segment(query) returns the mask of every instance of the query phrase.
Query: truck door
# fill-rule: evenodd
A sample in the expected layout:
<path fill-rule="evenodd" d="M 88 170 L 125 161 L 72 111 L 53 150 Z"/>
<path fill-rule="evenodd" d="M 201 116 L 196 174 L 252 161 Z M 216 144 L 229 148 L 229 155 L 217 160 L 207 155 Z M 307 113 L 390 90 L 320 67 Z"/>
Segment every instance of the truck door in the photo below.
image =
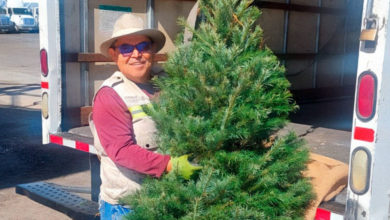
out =
<path fill-rule="evenodd" d="M 388 32 L 390 29 L 390 25 L 388 21 L 389 16 L 390 4 L 390 0 L 364 0 L 363 12 L 362 29 L 360 39 L 360 46 L 354 109 L 352 136 L 350 154 L 350 166 L 347 205 L 345 216 L 346 219 L 388 219 L 389 215 L 389 209 L 390 177 L 389 173 L 390 161 L 388 157 L 390 150 L 389 146 L 390 142 L 390 124 L 388 120 L 390 116 L 390 87 L 388 83 L 390 80 L 390 36 Z"/>

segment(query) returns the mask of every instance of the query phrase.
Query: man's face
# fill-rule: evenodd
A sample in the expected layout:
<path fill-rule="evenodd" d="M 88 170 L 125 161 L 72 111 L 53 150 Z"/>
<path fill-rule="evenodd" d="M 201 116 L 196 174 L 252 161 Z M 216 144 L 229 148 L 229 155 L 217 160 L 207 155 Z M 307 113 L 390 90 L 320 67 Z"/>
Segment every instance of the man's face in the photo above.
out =
<path fill-rule="evenodd" d="M 154 54 L 151 47 L 143 47 L 151 43 L 150 39 L 146 36 L 142 35 L 135 35 L 133 36 L 127 36 L 117 39 L 112 48 L 109 48 L 109 53 L 121 72 L 129 79 L 137 83 L 145 83 L 149 81 L 150 77 L 150 69 L 152 65 L 153 59 Z M 128 48 L 130 48 L 135 48 L 132 50 Z M 128 53 L 124 53 L 125 50 Z M 147 50 L 141 51 L 143 49 Z"/>

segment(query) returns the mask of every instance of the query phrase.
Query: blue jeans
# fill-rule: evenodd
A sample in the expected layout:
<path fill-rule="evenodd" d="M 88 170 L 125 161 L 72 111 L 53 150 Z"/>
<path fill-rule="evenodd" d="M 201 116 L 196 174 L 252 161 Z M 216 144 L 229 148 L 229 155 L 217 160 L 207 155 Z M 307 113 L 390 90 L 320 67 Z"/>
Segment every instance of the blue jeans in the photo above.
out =
<path fill-rule="evenodd" d="M 109 203 L 104 201 L 105 200 L 101 200 L 100 199 L 99 204 L 100 220 L 122 220 L 122 217 L 131 212 L 131 210 L 130 209 L 118 204 L 117 205 L 113 205 Z"/>

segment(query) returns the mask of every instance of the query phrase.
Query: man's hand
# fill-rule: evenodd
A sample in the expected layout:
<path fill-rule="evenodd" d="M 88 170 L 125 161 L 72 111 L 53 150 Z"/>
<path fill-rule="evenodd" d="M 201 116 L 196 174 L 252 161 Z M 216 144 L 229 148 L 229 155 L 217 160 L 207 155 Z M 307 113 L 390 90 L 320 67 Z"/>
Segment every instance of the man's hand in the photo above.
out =
<path fill-rule="evenodd" d="M 167 171 L 170 172 L 175 172 L 184 178 L 184 179 L 189 180 L 190 178 L 196 170 L 198 170 L 202 169 L 202 167 L 193 165 L 188 161 L 188 155 L 182 155 L 184 156 L 176 157 L 172 157 L 167 166 Z"/>

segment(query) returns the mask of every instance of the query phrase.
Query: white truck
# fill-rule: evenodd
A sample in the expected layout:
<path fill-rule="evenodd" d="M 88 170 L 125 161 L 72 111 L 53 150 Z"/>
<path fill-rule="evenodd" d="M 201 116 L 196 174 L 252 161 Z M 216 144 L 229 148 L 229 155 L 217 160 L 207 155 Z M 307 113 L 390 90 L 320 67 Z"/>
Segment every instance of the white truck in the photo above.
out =
<path fill-rule="evenodd" d="M 19 32 L 22 31 L 37 31 L 38 27 L 36 22 L 28 8 L 22 7 L 7 7 L 7 12 L 10 17 L 10 19 L 14 24 L 15 31 Z"/>
<path fill-rule="evenodd" d="M 347 100 L 352 100 L 347 109 L 354 109 L 341 145 L 326 135 L 325 148 L 315 140 L 308 141 L 308 145 L 315 145 L 311 150 L 326 154 L 328 149 L 332 149 L 335 158 L 346 162 L 350 161 L 349 183 L 347 189 L 333 200 L 319 206 L 315 220 L 340 219 L 388 219 L 389 208 L 390 176 L 387 172 L 390 162 L 386 157 L 390 150 L 389 122 L 390 100 L 386 98 L 390 91 L 389 80 L 390 60 L 390 25 L 388 21 L 390 10 L 390 0 L 349 0 L 344 1 L 322 0 L 313 1 L 297 0 L 278 1 L 274 0 L 263 1 L 257 0 L 252 4 L 262 9 L 263 14 L 259 21 L 264 31 L 265 43 L 271 48 L 287 67 L 287 76 L 292 84 L 293 93 L 300 103 L 319 104 L 336 103 L 336 109 L 329 109 L 330 115 L 340 121 L 338 117 L 346 106 L 337 104 Z M 40 5 L 40 44 L 42 103 L 42 130 L 43 144 L 53 143 L 90 153 L 91 173 L 91 201 L 68 192 L 70 188 L 42 182 L 17 185 L 16 192 L 64 213 L 75 219 L 96 219 L 99 184 L 99 162 L 95 154 L 92 136 L 88 126 L 87 116 L 91 109 L 92 98 L 94 93 L 115 68 L 110 60 L 101 55 L 97 45 L 109 35 L 115 19 L 123 13 L 131 12 L 139 15 L 147 21 L 148 26 L 160 29 L 167 36 L 167 44 L 157 56 L 158 61 L 163 62 L 166 58 L 166 53 L 174 49 L 173 41 L 180 28 L 176 24 L 176 19 L 180 16 L 186 18 L 190 24 L 196 26 L 197 10 L 196 1 L 172 0 L 115 0 L 41 0 Z M 330 122 L 319 114 L 315 121 L 305 122 L 315 124 L 304 134 L 312 133 L 321 122 Z"/>
<path fill-rule="evenodd" d="M 23 0 L 8 0 L 4 3 L 6 4 L 7 13 L 14 25 L 14 28 L 16 32 L 27 31 L 37 31 L 38 29 L 38 23 L 37 23 L 32 15 L 31 11 L 26 7 Z"/>
<path fill-rule="evenodd" d="M 10 32 L 14 30 L 14 25 L 12 21 L 10 20 L 10 16 L 8 15 L 7 10 L 6 8 L 0 7 L 0 32 Z"/>
<path fill-rule="evenodd" d="M 31 7 L 30 10 L 31 12 L 37 27 L 38 29 L 39 27 L 39 7 Z"/>
<path fill-rule="evenodd" d="M 23 2 L 23 6 L 28 9 L 35 21 L 37 28 L 39 28 L 39 2 L 35 1 L 28 0 L 24 0 Z"/>

